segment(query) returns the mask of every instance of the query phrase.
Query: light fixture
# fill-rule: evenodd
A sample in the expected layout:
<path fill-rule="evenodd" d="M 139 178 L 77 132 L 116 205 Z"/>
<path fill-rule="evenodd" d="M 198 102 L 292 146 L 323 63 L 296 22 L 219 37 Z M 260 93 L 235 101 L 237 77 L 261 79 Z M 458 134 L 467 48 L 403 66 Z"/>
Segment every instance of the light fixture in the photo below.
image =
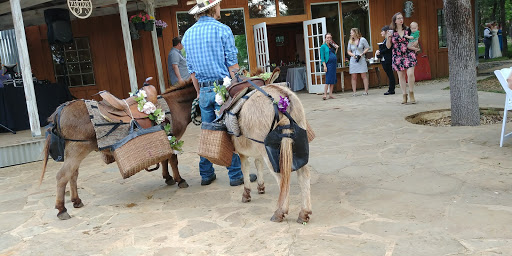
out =
<path fill-rule="evenodd" d="M 359 1 L 358 2 L 358 3 L 362 10 L 363 9 L 365 11 L 367 11 L 369 7 L 369 0 L 361 0 Z"/>
<path fill-rule="evenodd" d="M 405 16 L 406 18 L 410 18 L 411 17 L 413 12 L 414 12 L 414 6 L 413 2 L 409 0 L 409 1 L 404 2 L 404 10 Z"/>

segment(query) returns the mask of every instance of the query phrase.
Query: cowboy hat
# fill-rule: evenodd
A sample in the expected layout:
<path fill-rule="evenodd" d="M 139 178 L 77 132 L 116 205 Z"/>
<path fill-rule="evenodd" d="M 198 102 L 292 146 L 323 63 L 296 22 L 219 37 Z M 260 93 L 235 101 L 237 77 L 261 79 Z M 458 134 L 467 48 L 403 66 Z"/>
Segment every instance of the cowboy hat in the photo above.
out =
<path fill-rule="evenodd" d="M 189 14 L 193 15 L 204 12 L 205 11 L 213 7 L 221 2 L 223 0 L 196 0 L 196 4 L 197 3 L 193 8 L 189 10 Z"/>

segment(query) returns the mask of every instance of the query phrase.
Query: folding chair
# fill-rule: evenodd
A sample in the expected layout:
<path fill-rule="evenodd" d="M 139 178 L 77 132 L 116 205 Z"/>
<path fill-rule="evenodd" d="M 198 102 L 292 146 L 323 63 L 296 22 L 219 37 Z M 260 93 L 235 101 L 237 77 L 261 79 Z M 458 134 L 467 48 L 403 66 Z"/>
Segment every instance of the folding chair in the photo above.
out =
<path fill-rule="evenodd" d="M 511 71 L 512 68 L 506 68 L 499 70 L 495 70 L 494 72 L 500 83 L 506 93 L 506 96 L 504 110 L 502 125 L 502 130 L 500 140 L 500 147 L 504 146 L 503 145 L 504 140 L 509 137 L 512 136 L 512 132 L 505 134 L 505 129 L 507 121 L 507 114 L 509 110 L 512 110 L 512 90 L 509 88 L 507 80 L 512 70 Z"/>

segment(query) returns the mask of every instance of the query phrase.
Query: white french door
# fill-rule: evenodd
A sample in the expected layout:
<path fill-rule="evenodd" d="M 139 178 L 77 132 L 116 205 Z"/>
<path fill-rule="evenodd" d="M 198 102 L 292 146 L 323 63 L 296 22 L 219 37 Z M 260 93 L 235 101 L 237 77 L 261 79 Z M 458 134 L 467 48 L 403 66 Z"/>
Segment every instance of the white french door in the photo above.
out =
<path fill-rule="evenodd" d="M 262 68 L 265 72 L 270 72 L 269 53 L 268 48 L 267 31 L 266 24 L 267 23 L 263 22 L 253 26 L 255 42 L 255 49 L 256 53 L 257 65 L 258 68 Z"/>
<path fill-rule="evenodd" d="M 320 52 L 320 48 L 323 43 L 325 33 L 327 32 L 326 27 L 326 21 L 325 17 L 306 21 L 303 22 L 306 59 L 307 82 L 308 84 L 308 89 L 309 93 L 318 93 L 323 92 L 325 84 L 325 72 L 323 72 L 323 67 L 321 63 Z"/>

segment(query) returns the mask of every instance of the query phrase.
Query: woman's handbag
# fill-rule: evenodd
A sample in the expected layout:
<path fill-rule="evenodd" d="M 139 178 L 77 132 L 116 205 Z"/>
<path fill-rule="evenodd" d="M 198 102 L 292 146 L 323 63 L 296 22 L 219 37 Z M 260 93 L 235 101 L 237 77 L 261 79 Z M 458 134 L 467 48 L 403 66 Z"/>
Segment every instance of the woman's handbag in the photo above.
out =
<path fill-rule="evenodd" d="M 113 145 L 111 149 L 113 151 L 113 155 L 117 163 L 122 176 L 125 179 L 135 174 L 144 169 L 170 158 L 173 152 L 166 134 L 161 125 L 154 126 L 146 129 L 142 129 L 136 120 L 132 120 L 129 135 Z"/>

